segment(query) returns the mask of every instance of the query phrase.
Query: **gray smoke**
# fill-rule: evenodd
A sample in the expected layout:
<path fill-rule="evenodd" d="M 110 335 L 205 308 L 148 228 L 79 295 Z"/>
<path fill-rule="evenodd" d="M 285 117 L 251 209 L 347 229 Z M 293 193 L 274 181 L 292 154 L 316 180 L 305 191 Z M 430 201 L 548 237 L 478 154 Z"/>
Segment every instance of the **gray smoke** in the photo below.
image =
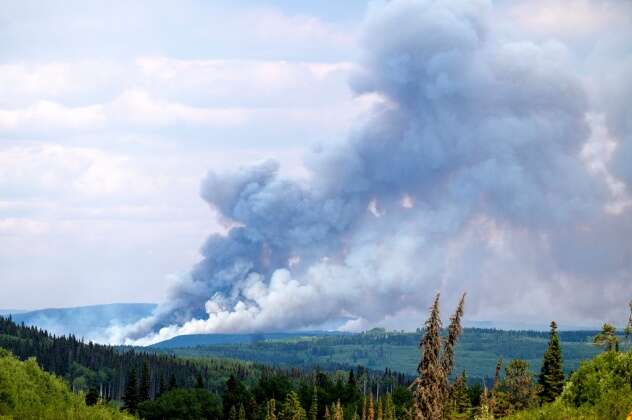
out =
<path fill-rule="evenodd" d="M 350 83 L 356 95 L 372 94 L 380 99 L 365 120 L 342 145 L 312 153 L 305 162 L 312 176 L 305 184 L 281 178 L 273 161 L 227 173 L 210 172 L 201 185 L 201 195 L 232 227 L 226 235 L 211 235 L 202 248 L 203 259 L 170 290 L 167 301 L 150 317 L 117 333 L 116 340 L 143 343 L 186 333 L 314 328 L 333 320 L 347 320 L 343 328 L 356 329 L 378 324 L 407 327 L 418 325 L 433 294 L 440 290 L 449 302 L 467 290 L 470 317 L 510 318 L 542 321 L 553 317 L 569 322 L 587 322 L 620 315 L 632 293 L 630 235 L 632 228 L 629 206 L 614 212 L 605 208 L 613 193 L 603 172 L 592 170 L 586 148 L 595 139 L 590 117 L 591 101 L 568 61 L 569 52 L 558 42 L 533 43 L 504 37 L 492 18 L 490 1 L 401 0 L 370 8 L 362 41 L 364 55 Z M 618 120 L 610 122 L 630 134 L 629 111 Z M 629 165 L 617 164 L 622 178 L 629 180 Z"/>

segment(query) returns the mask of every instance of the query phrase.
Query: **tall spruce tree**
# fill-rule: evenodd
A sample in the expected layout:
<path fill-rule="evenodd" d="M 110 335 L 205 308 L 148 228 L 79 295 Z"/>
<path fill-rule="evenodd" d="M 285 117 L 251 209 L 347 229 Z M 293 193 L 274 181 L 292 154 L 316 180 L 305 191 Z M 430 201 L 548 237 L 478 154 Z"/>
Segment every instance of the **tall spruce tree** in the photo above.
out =
<path fill-rule="evenodd" d="M 550 323 L 550 334 L 548 346 L 544 354 L 541 370 L 538 383 L 542 386 L 540 395 L 543 401 L 548 402 L 554 401 L 561 393 L 563 389 L 564 381 L 563 362 L 560 341 L 555 320 Z"/>
<path fill-rule="evenodd" d="M 309 411 L 309 420 L 317 420 L 318 412 L 318 399 L 317 390 L 316 386 L 314 386 L 312 396 L 312 400 L 311 405 Z"/>
<path fill-rule="evenodd" d="M 133 366 L 129 372 L 126 385 L 125 392 L 123 397 L 124 407 L 127 410 L 131 413 L 136 413 L 139 400 L 137 379 L 136 370 Z"/>
<path fill-rule="evenodd" d="M 195 387 L 199 389 L 204 389 L 205 387 L 203 378 L 201 374 L 201 373 L 198 372 L 196 376 L 196 383 Z"/>
<path fill-rule="evenodd" d="M 150 399 L 150 371 L 149 362 L 146 360 L 142 367 L 141 372 L 141 376 L 139 386 L 138 398 L 138 402 L 142 402 Z"/>

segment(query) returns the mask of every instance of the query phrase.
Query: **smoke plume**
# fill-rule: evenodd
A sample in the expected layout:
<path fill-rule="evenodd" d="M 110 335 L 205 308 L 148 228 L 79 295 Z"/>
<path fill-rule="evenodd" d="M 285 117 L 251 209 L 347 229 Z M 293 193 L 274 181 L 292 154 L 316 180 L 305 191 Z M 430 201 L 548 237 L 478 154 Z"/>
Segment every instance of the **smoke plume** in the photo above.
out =
<path fill-rule="evenodd" d="M 231 227 L 226 235 L 212 234 L 201 249 L 203 259 L 169 291 L 168 299 L 151 316 L 117 333 L 117 341 L 144 343 L 188 333 L 316 328 L 333 320 L 344 320 L 343 329 L 359 329 L 377 325 L 415 327 L 436 291 L 441 291 L 450 308 L 462 292 L 468 291 L 469 316 L 481 319 L 561 320 L 568 322 L 588 322 L 621 315 L 632 293 L 630 236 L 632 228 L 629 206 L 615 204 L 632 178 L 620 155 L 600 163 L 599 147 L 620 137 L 631 144 L 629 107 L 595 114 L 593 95 L 573 68 L 572 53 L 559 41 L 530 42 L 502 30 L 490 1 L 401 0 L 370 7 L 361 43 L 364 53 L 350 82 L 353 93 L 379 98 L 370 113 L 343 143 L 311 153 L 305 160 L 311 177 L 302 183 L 280 177 L 274 160 L 228 173 L 210 172 L 202 182 L 201 195 Z"/>

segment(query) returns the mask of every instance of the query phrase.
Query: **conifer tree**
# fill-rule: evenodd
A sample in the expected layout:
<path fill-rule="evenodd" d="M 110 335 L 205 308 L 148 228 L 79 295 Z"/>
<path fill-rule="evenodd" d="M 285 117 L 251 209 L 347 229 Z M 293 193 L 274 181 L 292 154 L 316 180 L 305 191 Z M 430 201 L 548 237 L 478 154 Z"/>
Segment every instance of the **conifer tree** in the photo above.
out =
<path fill-rule="evenodd" d="M 238 414 L 236 409 L 234 405 L 230 407 L 229 413 L 229 417 L 228 415 L 229 420 L 238 420 Z"/>
<path fill-rule="evenodd" d="M 124 408 L 128 410 L 131 413 L 135 413 L 137 409 L 138 402 L 138 387 L 136 374 L 136 370 L 133 366 L 129 372 L 124 397 L 123 395 Z"/>
<path fill-rule="evenodd" d="M 510 411 L 524 410 L 532 407 L 536 405 L 539 386 L 533 382 L 533 378 L 529 369 L 529 365 L 527 361 L 518 359 L 514 359 L 509 363 L 505 369 L 505 377 L 499 386 L 501 390 L 506 396 Z M 511 413 L 502 413 L 506 415 Z"/>
<path fill-rule="evenodd" d="M 161 373 L 159 381 L 158 396 L 162 394 L 167 391 L 166 385 L 164 379 L 164 377 Z"/>
<path fill-rule="evenodd" d="M 542 386 L 540 395 L 544 402 L 553 402 L 556 397 L 560 395 L 563 389 L 564 381 L 564 374 L 562 366 L 562 357 L 560 341 L 555 320 L 550 323 L 550 336 L 548 346 L 544 354 L 543 361 L 539 378 L 539 384 Z"/>
<path fill-rule="evenodd" d="M 468 414 L 470 410 L 471 405 L 467 383 L 467 378 L 466 373 L 464 370 L 461 375 L 456 379 L 450 390 L 449 404 L 452 418 L 468 418 Z"/>
<path fill-rule="evenodd" d="M 331 417 L 330 410 L 329 412 L 329 407 L 326 405 L 325 405 L 324 420 L 332 420 Z"/>
<path fill-rule="evenodd" d="M 282 416 L 282 420 L 307 420 L 307 415 L 304 409 L 301 405 L 298 395 L 294 391 L 290 391 L 287 395 L 283 405 Z"/>
<path fill-rule="evenodd" d="M 318 410 L 318 401 L 317 390 L 316 386 L 314 386 L 312 396 L 312 400 L 309 411 L 309 420 L 317 420 Z"/>
<path fill-rule="evenodd" d="M 344 414 L 343 409 L 341 405 L 340 400 L 337 400 L 337 402 L 335 406 L 335 409 L 334 420 L 344 420 Z"/>
<path fill-rule="evenodd" d="M 443 404 L 441 400 L 443 381 L 444 381 L 440 358 L 441 342 L 440 334 L 441 328 L 441 322 L 439 308 L 439 299 L 440 295 L 437 292 L 430 312 L 430 316 L 425 324 L 425 333 L 420 345 L 422 355 L 421 360 L 418 366 L 418 377 L 416 381 L 415 396 L 415 404 L 416 418 L 421 419 L 437 420 L 442 418 Z"/>
<path fill-rule="evenodd" d="M 395 420 L 395 410 L 392 398 L 390 394 L 387 394 L 385 398 L 384 407 L 383 419 L 386 420 Z"/>
<path fill-rule="evenodd" d="M 270 399 L 267 403 L 265 420 L 277 420 L 276 411 L 276 403 L 275 399 Z"/>
<path fill-rule="evenodd" d="M 367 411 L 367 420 L 375 420 L 374 403 L 373 399 L 372 394 L 369 394 L 368 406 Z"/>
<path fill-rule="evenodd" d="M 502 355 L 497 361 L 495 369 L 494 379 L 490 396 L 488 402 L 489 411 L 491 415 L 495 414 L 496 402 L 497 397 L 498 387 L 500 383 L 500 378 L 503 362 Z"/>
<path fill-rule="evenodd" d="M 149 362 L 146 360 L 142 367 L 141 372 L 141 377 L 139 387 L 138 398 L 138 402 L 146 401 L 150 399 L 150 371 Z"/>
<path fill-rule="evenodd" d="M 362 405 L 361 420 L 367 420 L 367 399 L 365 394 L 363 397 Z"/>
<path fill-rule="evenodd" d="M 418 368 L 418 376 L 414 383 L 414 398 L 415 414 L 418 419 L 442 419 L 449 394 L 449 383 L 448 379 L 454 364 L 454 350 L 459 337 L 462 333 L 461 320 L 464 311 L 465 293 L 461 298 L 455 312 L 451 317 L 447 336 L 443 341 L 440 336 L 442 323 L 440 318 L 439 303 L 440 294 L 437 294 L 430 311 L 430 315 L 425 324 L 425 333 L 420 343 L 421 359 Z"/>
<path fill-rule="evenodd" d="M 173 390 L 177 388 L 177 382 L 176 377 L 174 373 L 172 373 L 170 377 L 168 388 L 169 390 Z"/>
<path fill-rule="evenodd" d="M 443 372 L 443 390 L 444 394 L 448 392 L 449 387 L 448 380 L 450 374 L 453 368 L 454 362 L 454 350 L 458 340 L 462 332 L 461 319 L 464 313 L 464 306 L 466 294 L 463 294 L 458 304 L 454 314 L 450 318 L 450 324 L 448 328 L 448 336 L 444 342 L 443 351 L 441 359 L 441 363 Z"/>
<path fill-rule="evenodd" d="M 616 334 L 616 329 L 612 324 L 605 323 L 602 328 L 599 334 L 596 335 L 593 340 L 594 344 L 598 346 L 605 346 L 607 351 L 618 351 L 619 347 L 619 340 Z"/>
<path fill-rule="evenodd" d="M 198 372 L 196 376 L 196 383 L 195 387 L 198 389 L 204 389 L 204 382 L 202 376 L 200 372 Z"/>
<path fill-rule="evenodd" d="M 383 402 L 382 404 L 383 398 L 380 399 L 378 399 L 377 404 L 377 420 L 383 420 Z"/>
<path fill-rule="evenodd" d="M 238 420 L 246 420 L 245 408 L 244 407 L 243 403 L 241 403 L 239 407 L 238 418 Z"/>

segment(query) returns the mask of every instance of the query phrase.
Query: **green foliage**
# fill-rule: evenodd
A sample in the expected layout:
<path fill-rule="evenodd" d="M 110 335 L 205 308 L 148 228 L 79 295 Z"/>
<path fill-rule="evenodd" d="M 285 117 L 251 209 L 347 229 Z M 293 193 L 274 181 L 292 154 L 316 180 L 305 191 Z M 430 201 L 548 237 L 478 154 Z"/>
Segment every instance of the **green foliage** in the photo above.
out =
<path fill-rule="evenodd" d="M 448 417 L 452 419 L 468 419 L 471 407 L 471 403 L 465 370 L 455 381 L 452 385 L 450 389 L 448 404 L 446 411 L 448 413 Z"/>
<path fill-rule="evenodd" d="M 90 407 L 86 405 L 82 394 L 74 394 L 62 380 L 55 376 L 42 370 L 33 358 L 26 361 L 20 361 L 5 350 L 0 349 L 0 418 L 34 419 L 126 419 L 130 417 L 107 405 L 98 404 Z"/>
<path fill-rule="evenodd" d="M 582 363 L 579 369 L 573 373 L 562 394 L 562 400 L 575 406 L 587 405 L 595 405 L 601 402 L 603 397 L 615 391 L 627 392 L 632 400 L 632 351 L 627 352 L 604 352 L 592 360 Z"/>
<path fill-rule="evenodd" d="M 539 386 L 534 383 L 532 374 L 529 370 L 529 363 L 523 360 L 516 359 L 511 361 L 507 366 L 505 370 L 505 377 L 500 383 L 497 390 L 494 391 L 493 396 L 494 400 L 493 413 L 498 416 L 504 416 L 520 410 L 528 409 L 537 405 L 538 401 Z"/>
<path fill-rule="evenodd" d="M 604 347 L 608 352 L 613 350 L 618 351 L 619 347 L 619 339 L 616 335 L 616 329 L 612 324 L 605 323 L 603 326 L 601 331 L 594 337 L 593 342 L 596 346 Z"/>
<path fill-rule="evenodd" d="M 320 337 L 303 337 L 290 340 L 271 340 L 240 344 L 228 344 L 170 349 L 170 353 L 182 356 L 231 358 L 287 368 L 313 369 L 317 366 L 326 371 L 346 370 L 361 365 L 373 371 L 383 371 L 387 369 L 409 376 L 415 375 L 419 357 L 418 345 L 421 333 L 387 332 L 383 330 L 379 333 L 367 333 Z M 455 372 L 466 370 L 472 382 L 480 382 L 483 378 L 492 376 L 496 362 L 501 355 L 507 359 L 526 359 L 534 370 L 539 372 L 549 338 L 549 332 L 523 331 L 508 331 L 485 329 L 465 328 L 456 347 L 455 362 Z M 596 331 L 559 331 L 560 344 L 564 355 L 564 371 L 566 375 L 578 368 L 580 361 L 590 359 L 601 351 L 591 344 Z"/>
<path fill-rule="evenodd" d="M 298 395 L 294 391 L 290 391 L 287 395 L 283 404 L 280 420 L 307 420 L 307 415 L 305 411 L 300 402 Z"/>
<path fill-rule="evenodd" d="M 124 408 L 128 410 L 131 413 L 135 413 L 139 402 L 138 386 L 137 381 L 136 372 L 135 368 L 132 368 L 129 373 L 126 384 L 125 392 L 123 396 Z"/>
<path fill-rule="evenodd" d="M 563 369 L 561 347 L 556 323 L 553 321 L 551 324 L 549 343 L 547 349 L 544 354 L 542 366 L 539 377 L 539 384 L 542 386 L 540 396 L 546 402 L 550 402 L 554 401 L 556 397 L 560 395 L 563 389 L 565 379 Z"/>
<path fill-rule="evenodd" d="M 583 362 L 578 370 L 574 373 L 566 384 L 562 396 L 553 402 L 540 407 L 516 413 L 508 418 L 518 420 L 543 419 L 581 419 L 624 419 L 632 410 L 632 352 L 619 352 L 609 351 L 601 354 L 589 361 Z"/>
<path fill-rule="evenodd" d="M 147 420 L 174 419 L 219 419 L 222 415 L 222 407 L 220 398 L 203 389 L 177 389 L 166 392 L 158 398 L 152 401 L 144 401 L 138 405 L 138 413 L 140 417 Z"/>

